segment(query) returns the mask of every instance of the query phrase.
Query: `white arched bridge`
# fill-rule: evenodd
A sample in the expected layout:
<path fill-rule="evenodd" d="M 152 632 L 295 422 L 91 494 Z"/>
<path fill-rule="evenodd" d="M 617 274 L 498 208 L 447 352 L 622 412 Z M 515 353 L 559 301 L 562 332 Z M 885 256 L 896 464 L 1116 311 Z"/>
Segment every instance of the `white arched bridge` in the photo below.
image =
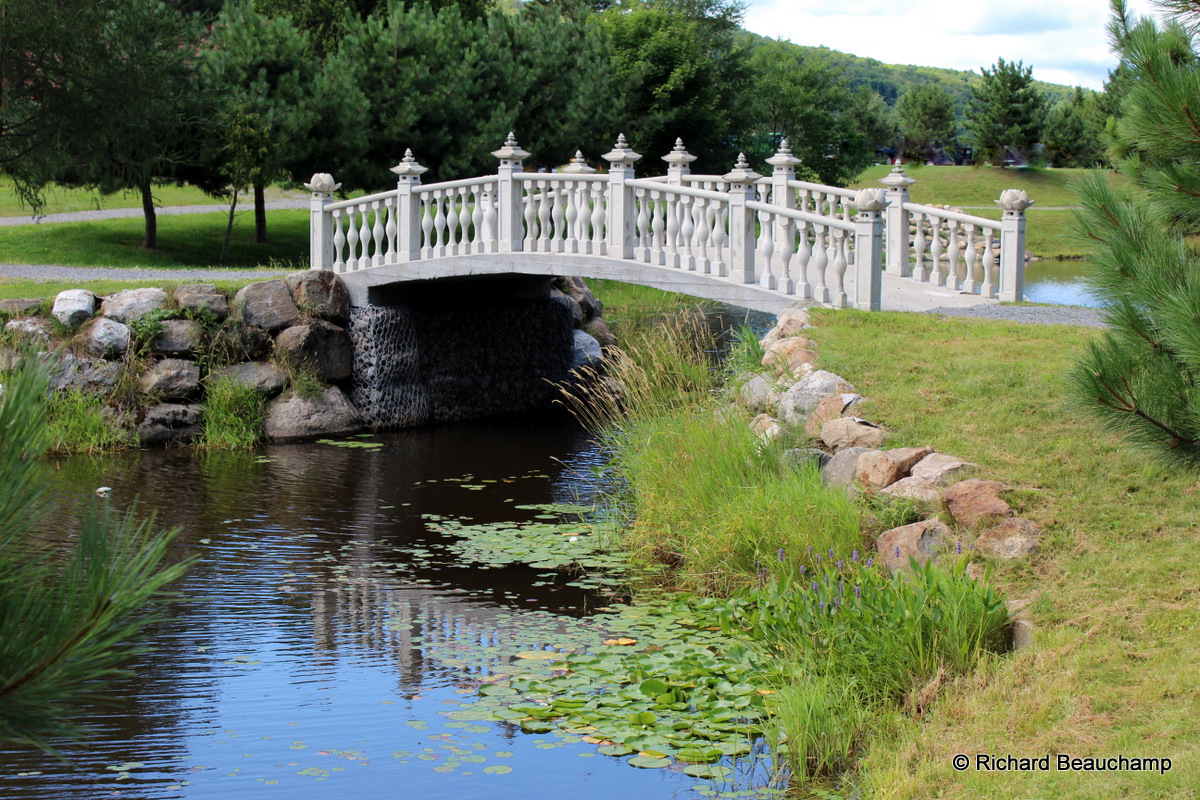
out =
<path fill-rule="evenodd" d="M 884 286 L 925 285 L 989 300 L 1022 300 L 1025 257 L 1025 210 L 1031 203 L 1023 191 L 1006 190 L 996 202 L 1004 211 L 1000 221 L 909 202 L 908 186 L 915 182 L 898 166 L 880 182 L 887 188 L 850 190 L 795 180 L 796 159 L 785 141 L 769 160 L 771 176 L 753 172 L 742 157 L 726 175 L 694 175 L 688 168 L 693 159 L 680 141 L 666 157 L 666 176 L 637 179 L 633 167 L 640 158 L 621 137 L 605 156 L 608 173 L 596 173 L 579 153 L 559 172 L 523 172 L 521 163 L 529 156 L 511 134 L 499 150 L 497 174 L 422 185 L 423 168 L 409 151 L 392 171 L 398 176 L 397 189 L 348 200 L 332 198 L 339 185 L 327 173 L 312 176 L 311 268 L 336 271 L 347 284 L 353 306 L 369 305 L 372 290 L 400 283 L 458 277 L 514 274 L 605 278 L 640 284 L 772 312 L 797 302 L 872 310 L 883 308 Z"/>

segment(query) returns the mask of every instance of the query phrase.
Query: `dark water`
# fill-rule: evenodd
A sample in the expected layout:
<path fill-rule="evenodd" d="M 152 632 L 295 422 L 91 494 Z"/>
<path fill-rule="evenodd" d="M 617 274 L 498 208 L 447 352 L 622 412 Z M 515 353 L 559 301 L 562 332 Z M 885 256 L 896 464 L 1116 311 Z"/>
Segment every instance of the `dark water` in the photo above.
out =
<path fill-rule="evenodd" d="M 701 782 L 676 771 L 635 769 L 570 735 L 527 735 L 507 722 L 456 722 L 447 715 L 475 695 L 471 672 L 449 664 L 437 654 L 507 641 L 553 648 L 557 629 L 607 598 L 590 594 L 567 575 L 519 566 L 492 570 L 437 557 L 440 538 L 423 514 L 490 522 L 532 519 L 542 512 L 517 505 L 592 500 L 601 458 L 594 443 L 568 421 L 544 418 L 420 429 L 381 437 L 381 450 L 353 449 L 318 444 L 268 447 L 257 453 L 196 455 L 185 451 L 144 451 L 101 460 L 73 459 L 56 463 L 59 510 L 52 524 L 68 529 L 99 486 L 111 486 L 113 507 L 157 512 L 159 526 L 181 526 L 173 555 L 200 559 L 176 588 L 184 597 L 171 606 L 172 621 L 154 629 L 155 651 L 135 662 L 136 678 L 118 688 L 117 706 L 78 710 L 99 732 L 88 749 L 66 748 L 71 765 L 30 750 L 0 750 L 0 798 L 387 798 L 691 798 Z"/>
<path fill-rule="evenodd" d="M 1098 308 L 1100 304 L 1096 298 L 1089 294 L 1083 280 L 1083 274 L 1086 267 L 1086 260 L 1046 260 L 1033 262 L 1027 265 L 1025 273 L 1025 296 L 1030 302 Z"/>

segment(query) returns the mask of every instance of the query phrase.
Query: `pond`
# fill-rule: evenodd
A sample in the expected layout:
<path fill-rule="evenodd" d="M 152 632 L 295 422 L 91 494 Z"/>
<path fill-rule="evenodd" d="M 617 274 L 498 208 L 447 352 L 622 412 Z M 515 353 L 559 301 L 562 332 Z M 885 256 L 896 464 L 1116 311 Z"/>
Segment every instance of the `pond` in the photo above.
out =
<path fill-rule="evenodd" d="M 1089 293 L 1083 279 L 1086 261 L 1082 260 L 1043 260 L 1031 262 L 1026 266 L 1025 277 L 1025 296 L 1031 302 L 1058 305 L 1079 306 L 1093 308 L 1099 307 L 1099 301 Z"/>
<path fill-rule="evenodd" d="M 0 749 L 0 796 L 7 798 L 311 798 L 348 797 L 495 798 L 499 797 L 650 798 L 771 795 L 752 751 L 733 749 L 726 780 L 698 780 L 678 765 L 640 770 L 598 740 L 547 725 L 532 734 L 519 723 L 472 712 L 483 687 L 518 669 L 534 670 L 562 652 L 601 649 L 620 599 L 613 578 L 508 559 L 493 539 L 463 535 L 507 526 L 532 536 L 574 543 L 594 534 L 587 518 L 552 504 L 590 505 L 600 491 L 602 453 L 571 420 L 543 416 L 420 429 L 345 442 L 265 447 L 255 453 L 194 454 L 185 450 L 150 450 L 97 459 L 55 461 L 56 513 L 48 524 L 68 531 L 100 486 L 111 486 L 114 508 L 156 513 L 159 527 L 181 527 L 174 553 L 198 558 L 170 606 L 171 620 L 152 629 L 154 651 L 135 660 L 136 677 L 116 688 L 117 705 L 79 708 L 79 717 L 98 731 L 89 748 L 65 748 L 70 764 L 29 749 Z"/>

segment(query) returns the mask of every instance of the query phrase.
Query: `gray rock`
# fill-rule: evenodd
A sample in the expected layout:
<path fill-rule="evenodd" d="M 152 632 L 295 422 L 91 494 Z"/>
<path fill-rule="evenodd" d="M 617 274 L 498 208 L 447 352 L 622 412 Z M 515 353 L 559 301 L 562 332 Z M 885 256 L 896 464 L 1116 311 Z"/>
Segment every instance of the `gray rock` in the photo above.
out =
<path fill-rule="evenodd" d="M 193 284 L 178 286 L 174 292 L 174 296 L 181 309 L 199 315 L 210 314 L 216 321 L 223 321 L 229 316 L 230 310 L 228 298 L 213 284 Z"/>
<path fill-rule="evenodd" d="M 764 374 L 757 373 L 747 375 L 746 379 L 738 389 L 738 401 L 752 413 L 757 413 L 772 409 L 776 406 L 780 398 L 780 393 L 773 378 Z"/>
<path fill-rule="evenodd" d="M 203 429 L 203 416 L 202 407 L 195 403 L 161 403 L 146 410 L 145 416 L 137 429 L 139 438 L 142 444 L 162 444 L 175 441 L 189 441 L 199 436 Z"/>
<path fill-rule="evenodd" d="M 285 329 L 278 334 L 275 341 L 276 350 L 285 356 L 291 364 L 312 366 L 323 381 L 339 381 L 350 377 L 352 373 L 352 348 L 349 336 L 344 329 L 323 320 L 306 320 Z"/>
<path fill-rule="evenodd" d="M 1000 559 L 1011 560 L 1027 556 L 1038 550 L 1043 527 L 1037 523 L 1021 518 L 1009 518 L 981 534 L 974 543 L 975 550 Z"/>
<path fill-rule="evenodd" d="M 47 345 L 51 340 L 54 328 L 52 323 L 49 319 L 41 318 L 24 318 L 8 321 L 4 327 L 5 333 L 12 334 L 14 338 L 24 342 L 32 341 Z"/>
<path fill-rule="evenodd" d="M 834 454 L 822 470 L 822 479 L 824 484 L 831 486 L 842 486 L 848 488 L 855 488 L 855 479 L 858 460 L 862 454 L 868 452 L 869 448 L 859 447 L 852 447 Z"/>
<path fill-rule="evenodd" d="M 807 416 L 812 413 L 823 398 L 831 394 L 853 391 L 854 387 L 838 376 L 825 370 L 816 370 L 788 388 L 781 397 L 779 409 L 781 420 L 793 425 L 801 425 Z"/>
<path fill-rule="evenodd" d="M 37 314 L 41 306 L 42 300 L 38 298 L 14 298 L 0 300 L 0 313 L 5 313 L 17 316 L 27 316 Z"/>
<path fill-rule="evenodd" d="M 285 373 L 270 363 L 254 362 L 246 362 L 224 367 L 209 374 L 208 381 L 228 380 L 253 389 L 266 396 L 273 396 L 279 394 L 284 388 L 288 379 Z"/>
<path fill-rule="evenodd" d="M 831 460 L 831 456 L 817 448 L 797 448 L 784 451 L 782 456 L 784 464 L 791 469 L 799 470 L 813 464 L 819 469 L 824 469 Z"/>
<path fill-rule="evenodd" d="M 269 404 L 264 424 L 264 434 L 268 440 L 278 442 L 294 441 L 324 436 L 350 435 L 362 431 L 364 424 L 361 415 L 338 387 L 327 387 L 321 395 L 315 398 L 303 398 L 291 393 L 276 399 Z"/>
<path fill-rule="evenodd" d="M 570 311 L 573 324 L 577 327 L 582 326 L 584 319 L 584 315 L 583 310 L 579 302 L 557 289 L 551 288 L 551 299 L 561 304 Z"/>
<path fill-rule="evenodd" d="M 584 366 L 589 366 L 596 369 L 600 367 L 603 361 L 603 354 L 599 342 L 593 337 L 581 330 L 574 330 L 573 335 L 573 348 L 571 370 L 577 369 Z"/>
<path fill-rule="evenodd" d="M 775 418 L 768 414 L 763 413 L 756 416 L 750 423 L 751 430 L 764 441 L 770 441 L 782 435 L 782 429 L 778 422 Z"/>
<path fill-rule="evenodd" d="M 96 306 L 96 296 L 90 291 L 79 289 L 72 289 L 61 292 L 56 296 L 52 310 L 52 315 L 63 325 L 73 330 L 92 318 L 95 314 Z"/>
<path fill-rule="evenodd" d="M 579 304 L 585 321 L 603 315 L 603 304 L 592 292 L 583 279 L 579 277 L 569 277 L 559 280 L 558 288 Z"/>
<path fill-rule="evenodd" d="M 290 290 L 284 280 L 273 280 L 247 285 L 237 292 L 231 305 L 231 315 L 245 323 L 272 331 L 279 330 L 295 323 L 299 318 L 299 313 Z"/>
<path fill-rule="evenodd" d="M 151 341 L 151 347 L 154 353 L 173 355 L 191 355 L 200 348 L 204 340 L 204 328 L 199 322 L 192 320 L 165 320 L 163 324 L 163 330 Z"/>
<path fill-rule="evenodd" d="M 850 447 L 862 447 L 872 449 L 881 447 L 885 438 L 885 432 L 877 426 L 860 418 L 852 417 L 844 417 L 830 420 L 822 425 L 820 439 L 828 448 L 836 452 Z"/>
<path fill-rule="evenodd" d="M 582 326 L 582 330 L 597 340 L 603 349 L 616 346 L 618 341 L 607 325 L 604 319 L 598 317 L 594 317 Z"/>
<path fill-rule="evenodd" d="M 167 308 L 167 292 L 158 288 L 140 288 L 116 293 L 105 298 L 99 311 L 102 315 L 119 322 L 126 323 L 143 318 L 153 310 Z"/>
<path fill-rule="evenodd" d="M 918 564 L 926 563 L 948 545 L 952 537 L 952 531 L 943 523 L 935 518 L 885 531 L 876 542 L 880 563 L 893 572 L 910 567 L 910 558 L 915 559 Z"/>
<path fill-rule="evenodd" d="M 193 396 L 199 390 L 200 372 L 198 365 L 194 362 L 182 359 L 167 358 L 156 363 L 138 379 L 138 390 L 143 394 L 167 398 L 185 398 Z"/>
<path fill-rule="evenodd" d="M 131 336 L 129 327 L 122 323 L 106 317 L 100 317 L 95 320 L 86 333 L 85 342 L 88 352 L 97 357 L 111 360 L 122 357 L 128 349 Z"/>
<path fill-rule="evenodd" d="M 49 387 L 52 391 L 59 392 L 74 390 L 102 393 L 111 391 L 119 379 L 122 369 L 121 365 L 88 356 L 77 355 L 68 351 L 61 354 L 50 369 Z"/>
<path fill-rule="evenodd" d="M 338 275 L 328 270 L 309 270 L 288 275 L 285 280 L 297 307 L 322 319 L 342 325 L 348 323 L 350 316 L 350 306 L 349 295 L 344 283 Z"/>

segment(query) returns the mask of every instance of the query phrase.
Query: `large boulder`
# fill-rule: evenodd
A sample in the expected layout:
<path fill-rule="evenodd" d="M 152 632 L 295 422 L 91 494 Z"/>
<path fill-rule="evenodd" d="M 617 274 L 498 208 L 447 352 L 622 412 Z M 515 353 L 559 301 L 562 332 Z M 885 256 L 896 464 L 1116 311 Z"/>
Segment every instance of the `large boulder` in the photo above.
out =
<path fill-rule="evenodd" d="M 881 494 L 912 498 L 931 503 L 939 503 L 941 498 L 941 489 L 951 478 L 976 465 L 956 457 L 940 453 L 931 453 L 911 468 L 910 475 L 882 489 Z"/>
<path fill-rule="evenodd" d="M 551 299 L 560 304 L 570 312 L 573 326 L 579 327 L 583 324 L 585 316 L 582 307 L 579 302 L 559 290 L 551 287 Z"/>
<path fill-rule="evenodd" d="M 96 318 L 89 327 L 84 337 L 86 347 L 89 353 L 97 357 L 111 360 L 122 357 L 128 349 L 131 338 L 129 326 L 106 317 Z"/>
<path fill-rule="evenodd" d="M 30 316 L 38 313 L 40 309 L 42 301 L 40 298 L 12 298 L 0 300 L 0 313 L 3 313 L 15 316 Z"/>
<path fill-rule="evenodd" d="M 777 420 L 768 414 L 763 413 L 758 415 L 751 421 L 750 426 L 751 430 L 764 441 L 769 441 L 779 437 L 782 433 L 782 429 Z"/>
<path fill-rule="evenodd" d="M 907 476 L 912 467 L 932 452 L 930 447 L 920 447 L 918 448 L 900 448 L 889 450 L 871 452 L 863 455 L 857 465 L 856 477 L 858 482 L 866 488 L 879 490 L 888 486 Z"/>
<path fill-rule="evenodd" d="M 139 288 L 116 293 L 105 298 L 101 306 L 100 313 L 109 318 L 126 324 L 144 317 L 154 310 L 166 308 L 168 303 L 167 293 L 161 288 Z"/>
<path fill-rule="evenodd" d="M 49 344 L 53 335 L 54 327 L 50 319 L 36 317 L 11 320 L 4 324 L 4 332 L 20 343 L 33 342 L 40 344 Z"/>
<path fill-rule="evenodd" d="M 585 323 L 582 327 L 583 331 L 597 340 L 603 349 L 617 346 L 618 341 L 607 325 L 604 319 L 598 317 L 594 317 Z"/>
<path fill-rule="evenodd" d="M 762 366 L 772 368 L 779 374 L 800 374 L 802 365 L 815 366 L 817 356 L 812 342 L 808 339 L 800 337 L 779 338 L 768 347 L 761 361 Z"/>
<path fill-rule="evenodd" d="M 294 323 L 301 317 L 285 280 L 271 280 L 247 285 L 237 292 L 231 305 L 231 315 L 245 324 L 275 331 L 285 328 Z"/>
<path fill-rule="evenodd" d="M 142 444 L 160 444 L 176 441 L 191 441 L 203 432 L 203 416 L 202 407 L 195 403 L 161 403 L 147 409 L 143 419 L 138 426 L 138 436 Z"/>
<path fill-rule="evenodd" d="M 84 355 L 77 355 L 68 351 L 53 359 L 49 379 L 49 389 L 55 392 L 61 392 L 75 390 L 87 392 L 104 393 L 111 391 L 117 383 L 122 371 L 120 364 Z"/>
<path fill-rule="evenodd" d="M 970 479 L 955 484 L 944 491 L 941 497 L 955 522 L 967 529 L 973 529 L 996 522 L 1013 514 L 1011 506 L 999 496 L 1004 488 L 1000 482 L 974 479 Z"/>
<path fill-rule="evenodd" d="M 857 463 L 863 454 L 869 452 L 869 448 L 861 447 L 852 447 L 840 451 L 833 455 L 822 470 L 822 479 L 824 484 L 831 486 L 841 486 L 851 490 L 856 487 L 855 481 L 857 472 Z"/>
<path fill-rule="evenodd" d="M 196 394 L 199 388 L 200 372 L 198 365 L 194 362 L 182 359 L 166 358 L 152 365 L 138 380 L 138 390 L 143 394 L 164 398 L 187 398 Z"/>
<path fill-rule="evenodd" d="M 556 280 L 556 288 L 563 292 L 579 305 L 585 321 L 602 315 L 603 309 L 603 304 L 593 293 L 582 278 L 573 276 Z"/>
<path fill-rule="evenodd" d="M 821 428 L 820 439 L 830 451 L 837 452 L 846 448 L 859 447 L 876 449 L 882 446 L 885 438 L 885 432 L 874 424 L 860 418 L 844 417 L 827 421 Z"/>
<path fill-rule="evenodd" d="M 307 398 L 291 393 L 280 397 L 270 403 L 264 422 L 264 433 L 268 440 L 278 442 L 295 441 L 324 436 L 350 435 L 361 431 L 364 426 L 362 416 L 339 389 L 331 386 L 326 388 L 318 397 Z"/>
<path fill-rule="evenodd" d="M 918 564 L 924 564 L 934 557 L 951 542 L 952 531 L 940 520 L 930 519 L 886 531 L 877 539 L 877 547 L 880 564 L 893 572 L 910 567 L 910 558 L 915 559 Z"/>
<path fill-rule="evenodd" d="M 596 369 L 601 367 L 603 360 L 603 354 L 599 342 L 592 336 L 581 330 L 573 330 L 573 345 L 571 369 L 574 370 L 586 366 Z"/>
<path fill-rule="evenodd" d="M 739 376 L 741 384 L 737 391 L 737 399 L 746 408 L 753 413 L 763 412 L 773 409 L 777 406 L 781 394 L 773 378 L 764 374 L 756 373 Z"/>
<path fill-rule="evenodd" d="M 982 533 L 975 541 L 974 546 L 976 551 L 1001 559 L 1010 560 L 1030 555 L 1038 550 L 1043 527 L 1037 523 L 1021 518 L 1014 517 L 1006 520 Z"/>
<path fill-rule="evenodd" d="M 852 392 L 854 387 L 835 374 L 822 370 L 817 370 L 798 381 L 786 390 L 781 397 L 779 409 L 781 419 L 790 424 L 799 426 L 814 411 L 821 400 L 830 394 Z"/>
<path fill-rule="evenodd" d="M 151 348 L 155 353 L 182 356 L 190 355 L 199 350 L 204 341 L 204 328 L 199 322 L 192 320 L 167 320 L 162 323 L 163 328 L 154 338 L 151 343 Z"/>
<path fill-rule="evenodd" d="M 52 309 L 52 316 L 67 328 L 74 330 L 94 316 L 96 310 L 97 298 L 92 292 L 81 289 L 72 289 L 61 292 L 56 296 Z"/>
<path fill-rule="evenodd" d="M 312 366 L 322 381 L 339 381 L 349 378 L 352 373 L 352 348 L 349 336 L 344 329 L 324 320 L 304 320 L 280 332 L 275 339 L 276 350 L 285 356 L 291 364 Z"/>
<path fill-rule="evenodd" d="M 228 298 L 213 284 L 192 284 L 178 286 L 174 292 L 175 299 L 181 309 L 197 316 L 211 315 L 216 321 L 223 321 L 229 316 L 230 310 Z"/>
<path fill-rule="evenodd" d="M 266 396 L 273 396 L 278 394 L 286 387 L 287 375 L 273 364 L 260 362 L 245 362 L 224 367 L 209 373 L 208 381 L 219 381 L 226 380 L 250 388 Z"/>
<path fill-rule="evenodd" d="M 818 437 L 825 422 L 842 417 L 850 408 L 862 402 L 863 398 L 855 393 L 840 393 L 830 395 L 822 399 L 805 421 L 805 433 L 811 436 Z"/>
<path fill-rule="evenodd" d="M 297 307 L 307 313 L 340 325 L 344 325 L 350 320 L 350 303 L 348 291 L 344 283 L 338 275 L 328 270 L 308 270 L 288 275 L 285 280 L 288 288 Z"/>

